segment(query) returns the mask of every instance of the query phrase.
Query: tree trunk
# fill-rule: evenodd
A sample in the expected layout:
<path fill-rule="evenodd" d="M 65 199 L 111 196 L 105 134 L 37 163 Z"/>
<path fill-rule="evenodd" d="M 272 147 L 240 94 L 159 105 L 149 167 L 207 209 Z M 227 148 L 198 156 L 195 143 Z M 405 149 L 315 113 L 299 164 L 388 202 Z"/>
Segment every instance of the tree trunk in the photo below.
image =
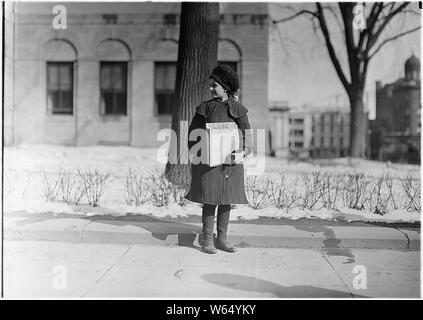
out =
<path fill-rule="evenodd" d="M 174 133 L 171 137 L 169 151 L 169 156 L 165 171 L 166 178 L 174 184 L 187 188 L 190 183 L 190 167 L 188 163 L 188 127 L 194 115 L 195 107 L 208 98 L 208 78 L 213 68 L 217 63 L 217 57 L 219 22 L 219 2 L 182 2 L 181 7 L 177 70 L 172 118 L 172 129 Z"/>
<path fill-rule="evenodd" d="M 350 131 L 350 150 L 349 155 L 353 158 L 365 158 L 366 139 L 367 131 L 367 121 L 366 117 L 367 115 L 364 111 L 363 96 L 364 86 L 360 86 L 357 88 L 352 88 L 349 93 L 348 92 L 351 108 Z"/>

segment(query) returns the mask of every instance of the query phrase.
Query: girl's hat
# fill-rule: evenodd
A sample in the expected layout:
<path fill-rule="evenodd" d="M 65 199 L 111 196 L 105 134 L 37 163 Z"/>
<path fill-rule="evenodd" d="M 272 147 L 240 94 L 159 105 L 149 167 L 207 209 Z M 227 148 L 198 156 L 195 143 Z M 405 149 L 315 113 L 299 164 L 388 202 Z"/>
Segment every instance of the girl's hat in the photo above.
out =
<path fill-rule="evenodd" d="M 238 91 L 239 87 L 239 79 L 235 71 L 234 71 L 229 67 L 225 65 L 218 65 L 218 66 L 214 68 L 211 75 L 210 74 L 210 78 L 212 78 L 216 81 L 225 89 L 229 92 L 231 93 L 235 93 Z"/>

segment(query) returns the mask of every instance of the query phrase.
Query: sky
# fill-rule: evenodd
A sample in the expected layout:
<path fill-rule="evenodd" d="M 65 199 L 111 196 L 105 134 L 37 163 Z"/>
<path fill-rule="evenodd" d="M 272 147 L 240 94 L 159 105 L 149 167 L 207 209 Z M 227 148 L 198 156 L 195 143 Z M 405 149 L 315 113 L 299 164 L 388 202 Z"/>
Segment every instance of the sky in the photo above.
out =
<path fill-rule="evenodd" d="M 300 106 L 304 104 L 319 105 L 336 105 L 336 100 L 340 104 L 347 104 L 346 94 L 331 62 L 319 28 L 314 34 L 311 21 L 306 17 L 299 17 L 294 20 L 278 24 L 276 28 L 271 28 L 269 55 L 269 100 L 285 100 L 290 107 Z M 386 44 L 370 62 L 366 84 L 367 99 L 370 119 L 375 118 L 375 81 L 382 81 L 382 83 L 390 83 L 404 76 L 404 63 L 413 53 L 420 58 L 421 31 L 417 31 Z M 380 39 L 388 37 L 404 31 L 420 25 L 420 16 L 416 14 L 407 14 L 406 19 L 394 18 Z M 305 6 L 314 6 L 314 4 L 294 3 L 272 3 L 269 10 L 272 19 L 278 19 L 290 16 L 294 10 L 300 10 Z M 342 34 L 335 34 L 333 41 L 339 57 L 346 57 Z M 329 21 L 330 31 L 338 27 Z M 413 9 L 418 10 L 417 3 Z M 338 101 L 335 95 L 339 95 Z M 288 6 L 294 8 L 289 10 Z"/>

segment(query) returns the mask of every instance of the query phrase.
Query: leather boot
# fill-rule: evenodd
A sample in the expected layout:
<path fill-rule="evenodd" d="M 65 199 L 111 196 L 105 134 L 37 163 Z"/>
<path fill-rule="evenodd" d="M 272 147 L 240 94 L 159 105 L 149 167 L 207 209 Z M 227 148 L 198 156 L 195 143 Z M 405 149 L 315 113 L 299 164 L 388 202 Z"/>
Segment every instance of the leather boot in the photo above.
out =
<path fill-rule="evenodd" d="M 214 237 L 213 233 L 214 221 L 214 214 L 215 208 L 216 206 L 209 205 L 205 205 L 204 204 L 202 213 L 203 231 L 202 248 L 205 253 L 211 254 L 215 254 L 217 251 L 214 245 Z"/>
<path fill-rule="evenodd" d="M 216 248 L 220 250 L 232 253 L 236 252 L 236 248 L 228 242 L 226 238 L 229 220 L 230 212 L 230 205 L 222 205 L 218 207 L 217 222 L 217 233 Z"/>

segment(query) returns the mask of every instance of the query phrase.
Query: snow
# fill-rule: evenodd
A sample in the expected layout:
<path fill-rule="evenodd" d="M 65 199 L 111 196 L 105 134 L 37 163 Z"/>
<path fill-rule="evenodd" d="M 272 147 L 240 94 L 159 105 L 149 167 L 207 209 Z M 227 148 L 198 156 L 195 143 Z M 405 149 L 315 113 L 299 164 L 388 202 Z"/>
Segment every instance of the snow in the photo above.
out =
<path fill-rule="evenodd" d="M 125 174 L 131 169 L 146 175 L 156 172 L 163 172 L 164 166 L 157 159 L 157 148 L 118 147 L 112 146 L 75 147 L 48 145 L 20 145 L 4 148 L 4 212 L 24 211 L 30 213 L 50 212 L 89 215 L 110 215 L 145 214 L 156 218 L 196 216 L 201 216 L 201 205 L 189 202 L 184 208 L 172 202 L 167 206 L 157 207 L 150 203 L 137 207 L 125 204 L 124 189 Z M 307 162 L 299 162 L 266 157 L 265 173 L 257 180 L 270 179 L 278 182 L 281 170 L 288 173 L 287 180 L 291 183 L 300 173 L 317 171 L 341 174 L 348 172 L 362 172 L 370 177 L 376 177 L 386 172 L 397 179 L 410 175 L 420 180 L 420 166 L 415 165 L 383 163 L 369 160 L 340 158 L 327 160 L 320 159 Z M 77 205 L 69 205 L 61 201 L 50 202 L 46 200 L 43 194 L 43 187 L 41 172 L 54 175 L 63 170 L 74 172 L 92 170 L 112 173 L 113 179 L 107 187 L 98 207 L 92 207 L 84 202 Z M 296 220 L 302 218 L 350 221 L 409 222 L 420 221 L 420 212 L 401 210 L 391 210 L 384 215 L 377 215 L 365 210 L 342 208 L 338 210 L 293 208 L 289 210 L 276 208 L 272 206 L 256 210 L 246 205 L 238 205 L 231 212 L 231 220 L 252 220 L 262 217 L 285 218 Z M 400 192 L 397 188 L 394 192 Z"/>

